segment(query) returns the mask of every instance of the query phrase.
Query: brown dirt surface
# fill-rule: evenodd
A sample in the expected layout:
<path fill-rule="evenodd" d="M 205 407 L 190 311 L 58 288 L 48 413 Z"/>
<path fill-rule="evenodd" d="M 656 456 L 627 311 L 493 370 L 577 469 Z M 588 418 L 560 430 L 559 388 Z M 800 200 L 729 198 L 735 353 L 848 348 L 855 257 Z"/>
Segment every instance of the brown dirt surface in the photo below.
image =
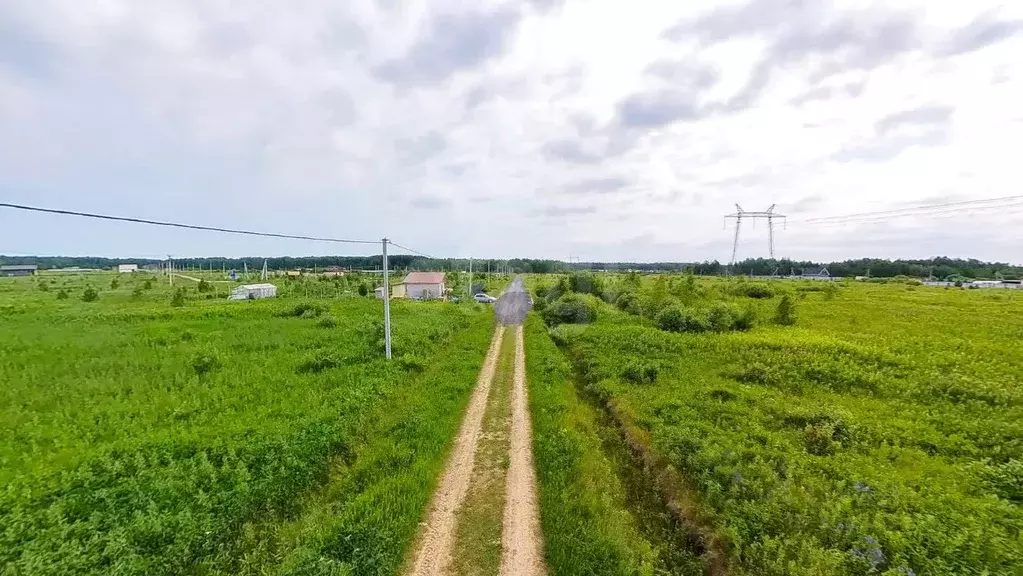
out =
<path fill-rule="evenodd" d="M 458 512 L 464 501 L 470 485 L 482 423 L 504 333 L 504 326 L 499 326 L 496 330 L 448 463 L 437 487 L 413 561 L 405 573 L 409 576 L 439 576 L 446 574 L 451 563 Z"/>
<path fill-rule="evenodd" d="M 512 408 L 512 421 L 510 465 L 507 478 L 507 491 L 502 540 L 502 555 L 500 572 L 501 576 L 545 576 L 546 570 L 543 560 L 543 544 L 540 526 L 536 479 L 532 454 L 532 436 L 525 376 L 525 362 L 523 329 L 521 325 L 515 328 L 516 345 Z"/>

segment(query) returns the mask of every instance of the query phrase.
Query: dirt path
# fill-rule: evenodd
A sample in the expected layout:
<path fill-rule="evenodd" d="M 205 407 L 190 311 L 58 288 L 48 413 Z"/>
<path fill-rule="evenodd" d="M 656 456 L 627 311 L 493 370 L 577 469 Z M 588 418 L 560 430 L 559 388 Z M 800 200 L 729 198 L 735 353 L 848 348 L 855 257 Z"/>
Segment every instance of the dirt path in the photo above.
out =
<path fill-rule="evenodd" d="M 546 574 L 543 558 L 542 534 L 540 528 L 535 471 L 533 465 L 531 424 L 525 378 L 525 362 L 523 328 L 520 324 L 515 329 L 516 341 L 512 407 L 511 453 L 506 492 L 506 504 L 503 524 L 502 551 L 500 574 L 504 576 L 541 576 Z"/>
<path fill-rule="evenodd" d="M 482 423 L 504 333 L 504 326 L 499 326 L 496 330 L 461 427 L 450 459 L 442 476 L 430 508 L 425 527 L 410 569 L 405 572 L 411 576 L 439 576 L 446 574 L 451 563 L 457 516 L 470 485 Z"/>
<path fill-rule="evenodd" d="M 515 278 L 495 305 L 495 315 L 499 324 L 457 439 L 451 458 L 441 479 L 413 560 L 404 574 L 414 576 L 546 576 L 540 525 L 535 471 L 533 466 L 531 425 L 526 384 L 523 322 L 532 304 L 520 278 Z M 501 347 L 505 326 L 514 326 L 515 340 Z"/>

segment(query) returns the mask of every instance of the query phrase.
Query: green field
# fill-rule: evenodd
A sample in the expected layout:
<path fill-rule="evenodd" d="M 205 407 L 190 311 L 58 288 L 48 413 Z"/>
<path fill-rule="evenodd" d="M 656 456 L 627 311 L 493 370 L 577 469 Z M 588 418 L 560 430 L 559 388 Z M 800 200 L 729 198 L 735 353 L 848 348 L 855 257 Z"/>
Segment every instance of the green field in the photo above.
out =
<path fill-rule="evenodd" d="M 191 287 L 182 306 L 172 306 L 172 289 L 155 281 L 147 288 L 145 275 L 0 279 L 0 464 L 0 572 L 7 574 L 79 574 L 286 573 L 389 574 L 396 570 L 415 531 L 485 353 L 492 324 L 482 306 L 395 301 L 393 311 L 395 362 L 382 360 L 382 303 L 371 298 L 293 299 L 232 302 L 208 299 Z M 100 288 L 96 302 L 81 300 L 87 286 Z"/>
<path fill-rule="evenodd" d="M 623 437 L 652 464 L 646 480 L 683 518 L 695 553 L 702 554 L 709 570 L 740 574 L 1021 574 L 1023 563 L 1023 296 L 1013 291 L 947 290 L 902 283 L 844 283 L 828 289 L 822 283 L 724 281 L 689 278 L 582 277 L 561 286 L 601 295 L 568 296 L 571 306 L 542 303 L 550 323 L 570 322 L 579 308 L 597 316 L 590 324 L 561 324 L 550 331 L 572 362 L 578 395 L 615 420 Z M 634 563 L 651 557 L 626 524 L 603 550 L 619 550 Z M 795 325 L 777 325 L 772 319 L 784 294 L 795 304 Z M 564 523 L 572 514 L 565 503 L 549 502 L 545 526 Z M 544 407 L 536 405 L 538 461 L 545 460 Z M 734 323 L 715 321 L 715 313 L 733 318 L 746 314 L 757 319 L 752 329 L 736 331 Z M 541 491 L 571 481 L 541 467 Z M 630 574 L 623 559 L 608 559 L 603 573 Z M 557 292 L 552 279 L 532 278 L 540 293 Z M 685 322 L 669 323 L 661 310 L 678 307 Z M 715 549 L 727 558 L 724 564 L 708 560 Z M 659 329 L 670 326 L 681 326 L 679 333 Z M 615 524 L 601 521 L 605 533 Z"/>

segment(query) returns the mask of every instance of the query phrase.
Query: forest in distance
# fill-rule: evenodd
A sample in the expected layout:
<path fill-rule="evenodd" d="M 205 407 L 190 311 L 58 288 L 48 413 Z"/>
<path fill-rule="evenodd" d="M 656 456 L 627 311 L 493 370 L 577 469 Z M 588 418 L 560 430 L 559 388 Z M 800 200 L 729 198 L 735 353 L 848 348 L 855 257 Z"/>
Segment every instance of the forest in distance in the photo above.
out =
<path fill-rule="evenodd" d="M 599 270 L 657 272 L 690 272 L 697 275 L 749 275 L 758 276 L 799 274 L 805 269 L 826 268 L 832 277 L 868 276 L 882 278 L 901 276 L 943 279 L 1023 279 L 1023 265 L 946 257 L 935 257 L 927 259 L 894 259 L 866 258 L 833 262 L 816 262 L 785 259 L 748 259 L 729 265 L 716 260 L 698 262 L 573 262 L 545 259 L 473 259 L 473 269 L 525 274 L 565 273 L 575 270 Z M 176 266 L 183 268 L 261 269 L 264 261 L 270 270 L 305 269 L 336 267 L 363 269 L 379 269 L 382 264 L 380 254 L 367 256 L 249 257 L 237 258 L 217 257 L 175 258 Z M 0 265 L 36 264 L 42 269 L 51 269 L 72 267 L 106 269 L 129 263 L 158 266 L 163 260 L 122 258 L 53 256 L 0 256 Z M 470 260 L 463 258 L 433 258 L 398 254 L 389 256 L 389 267 L 396 269 L 455 271 L 468 269 Z"/>

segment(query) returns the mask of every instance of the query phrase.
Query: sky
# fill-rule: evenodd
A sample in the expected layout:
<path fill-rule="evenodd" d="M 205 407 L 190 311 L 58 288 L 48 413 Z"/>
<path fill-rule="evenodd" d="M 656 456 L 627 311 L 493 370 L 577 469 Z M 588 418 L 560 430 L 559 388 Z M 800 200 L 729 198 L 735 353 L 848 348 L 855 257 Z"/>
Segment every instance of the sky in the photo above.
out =
<path fill-rule="evenodd" d="M 418 251 L 441 257 L 527 257 L 590 261 L 729 261 L 734 230 L 722 217 L 737 210 L 775 210 L 789 219 L 775 228 L 776 256 L 824 261 L 859 257 L 918 258 L 943 255 L 1023 263 L 1022 210 L 959 211 L 941 218 L 897 218 L 863 224 L 815 225 L 811 218 L 1019 195 L 1023 174 L 1023 3 L 980 0 L 741 0 L 737 1 L 589 0 L 292 0 L 0 0 L 0 202 L 293 234 L 376 240 L 385 236 Z M 91 255 L 125 257 L 368 254 L 380 247 L 241 237 L 0 210 L 0 254 Z M 768 256 L 767 225 L 743 222 L 737 258 Z"/>

